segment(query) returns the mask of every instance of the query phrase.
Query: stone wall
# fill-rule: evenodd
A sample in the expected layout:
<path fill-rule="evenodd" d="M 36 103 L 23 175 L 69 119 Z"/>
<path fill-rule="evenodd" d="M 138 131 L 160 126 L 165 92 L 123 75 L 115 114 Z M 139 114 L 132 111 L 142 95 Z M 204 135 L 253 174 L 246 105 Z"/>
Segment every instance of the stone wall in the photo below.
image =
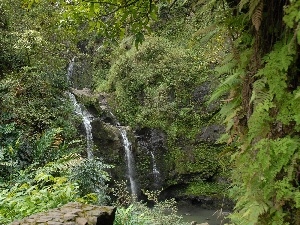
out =
<path fill-rule="evenodd" d="M 116 209 L 115 207 L 105 206 L 101 206 L 89 205 L 73 202 L 65 205 L 59 208 L 52 209 L 46 212 L 43 212 L 32 215 L 21 220 L 14 221 L 9 225 L 113 225 Z"/>

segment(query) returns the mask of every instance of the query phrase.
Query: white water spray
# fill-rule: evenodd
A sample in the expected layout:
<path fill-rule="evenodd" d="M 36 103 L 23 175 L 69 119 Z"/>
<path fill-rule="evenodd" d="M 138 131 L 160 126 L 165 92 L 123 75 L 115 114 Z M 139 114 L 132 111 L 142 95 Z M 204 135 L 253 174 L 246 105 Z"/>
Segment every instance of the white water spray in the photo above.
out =
<path fill-rule="evenodd" d="M 93 147 L 93 142 L 92 129 L 91 122 L 93 118 L 93 116 L 85 109 L 80 106 L 76 100 L 75 96 L 71 93 L 69 91 L 69 97 L 73 104 L 76 114 L 80 115 L 82 118 L 86 134 L 86 138 L 87 152 L 88 159 L 92 159 L 93 157 L 92 149 Z"/>
<path fill-rule="evenodd" d="M 114 120 L 117 127 L 119 128 L 121 136 L 123 140 L 123 144 L 125 151 L 125 155 L 126 157 L 128 174 L 130 185 L 131 193 L 134 199 L 135 198 L 137 197 L 137 186 L 134 178 L 135 174 L 134 163 L 134 158 L 131 149 L 131 143 L 128 138 L 127 135 L 126 129 L 120 125 L 120 124 L 116 119 L 116 118 L 112 112 L 109 112 Z"/>
<path fill-rule="evenodd" d="M 131 193 L 134 198 L 137 196 L 137 188 L 136 183 L 134 177 L 135 170 L 134 169 L 134 164 L 133 155 L 131 149 L 131 144 L 129 140 L 128 139 L 126 130 L 122 127 L 119 128 L 123 141 L 123 145 L 125 150 L 127 165 L 129 179 L 130 183 Z"/>
<path fill-rule="evenodd" d="M 159 181 L 160 172 L 159 171 L 157 168 L 156 161 L 154 154 L 151 150 L 150 153 L 151 154 L 153 167 L 152 170 L 154 177 L 154 182 L 157 184 Z"/>
<path fill-rule="evenodd" d="M 86 136 L 87 155 L 88 159 L 92 159 L 93 157 L 92 151 L 93 145 L 93 141 L 92 130 L 91 121 L 93 120 L 93 116 L 83 107 L 80 106 L 75 97 L 72 93 L 68 92 L 67 92 L 71 101 L 72 101 L 75 111 L 75 113 L 81 116 L 84 125 Z M 75 57 L 73 57 L 69 65 L 67 72 L 67 80 L 70 81 L 71 77 L 72 76 L 75 62 Z"/>

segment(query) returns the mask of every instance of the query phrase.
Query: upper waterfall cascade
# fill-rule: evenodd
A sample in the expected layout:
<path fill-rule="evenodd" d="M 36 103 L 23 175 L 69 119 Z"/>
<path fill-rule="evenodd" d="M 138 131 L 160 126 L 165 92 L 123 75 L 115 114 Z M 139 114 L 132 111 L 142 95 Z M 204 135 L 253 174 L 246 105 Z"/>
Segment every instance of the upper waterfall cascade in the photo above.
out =
<path fill-rule="evenodd" d="M 71 101 L 72 101 L 75 111 L 75 113 L 81 116 L 84 126 L 86 135 L 87 157 L 90 159 L 94 158 L 93 157 L 92 149 L 93 147 L 93 141 L 92 130 L 91 121 L 93 120 L 93 116 L 85 109 L 85 107 L 80 105 L 77 101 L 73 93 L 67 92 Z M 70 82 L 71 77 L 73 73 L 75 61 L 75 57 L 73 57 L 68 67 L 67 74 L 67 80 Z"/>

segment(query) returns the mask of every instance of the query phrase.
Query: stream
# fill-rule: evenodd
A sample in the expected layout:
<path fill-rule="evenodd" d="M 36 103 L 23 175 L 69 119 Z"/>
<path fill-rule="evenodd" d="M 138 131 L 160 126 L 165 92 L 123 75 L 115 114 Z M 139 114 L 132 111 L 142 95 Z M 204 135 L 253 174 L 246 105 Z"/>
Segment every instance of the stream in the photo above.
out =
<path fill-rule="evenodd" d="M 222 225 L 229 221 L 224 219 L 224 215 L 220 215 L 220 211 L 216 210 L 204 209 L 199 206 L 190 204 L 181 204 L 179 205 L 178 206 L 178 215 L 180 215 L 183 217 L 183 221 L 191 223 L 192 221 L 196 221 L 198 223 L 203 223 L 207 222 L 210 225 Z"/>

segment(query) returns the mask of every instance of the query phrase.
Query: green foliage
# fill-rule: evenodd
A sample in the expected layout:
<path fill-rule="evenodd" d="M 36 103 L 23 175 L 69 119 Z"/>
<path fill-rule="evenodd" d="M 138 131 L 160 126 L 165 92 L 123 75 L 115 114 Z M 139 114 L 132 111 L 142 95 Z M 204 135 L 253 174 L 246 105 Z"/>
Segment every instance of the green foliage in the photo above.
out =
<path fill-rule="evenodd" d="M 68 145 L 71 141 L 75 139 L 76 131 L 74 128 L 76 121 L 73 115 L 72 105 L 65 99 L 66 97 L 63 93 L 66 88 L 66 83 L 60 74 L 50 74 L 40 69 L 29 67 L 25 67 L 18 71 L 10 74 L 0 80 L 0 92 L 1 100 L 0 104 L 1 108 L 0 119 L 1 123 L 0 130 L 1 151 L 4 156 L 3 162 L 14 161 L 15 163 L 13 167 L 16 170 L 21 169 L 30 163 L 37 163 L 41 165 L 58 158 L 67 151 L 72 151 Z M 7 173 L 5 167 L 1 166 L 2 171 L 1 176 L 5 177 Z M 73 142 L 71 147 L 80 146 L 78 142 Z"/>
<path fill-rule="evenodd" d="M 152 21 L 157 19 L 157 3 L 152 1 L 136 1 L 128 2 L 120 0 L 114 0 L 106 2 L 83 1 L 79 0 L 74 5 L 70 2 L 62 1 L 57 1 L 63 12 L 61 18 L 60 24 L 71 29 L 75 27 L 77 29 L 84 29 L 85 33 L 92 30 L 97 30 L 97 32 L 113 41 L 115 41 L 123 38 L 126 33 L 133 36 L 136 44 L 137 45 L 143 41 L 145 32 L 150 32 L 149 24 Z M 33 0 L 26 0 L 25 3 L 29 9 L 33 9 L 41 3 Z M 164 0 L 161 2 L 171 2 L 168 0 Z M 73 27 L 67 27 L 71 25 Z"/>
<path fill-rule="evenodd" d="M 79 197 L 77 185 L 70 183 L 66 176 L 66 172 L 70 166 L 77 164 L 78 160 L 73 157 L 79 157 L 75 155 L 68 155 L 58 161 L 49 163 L 45 166 L 36 168 L 33 165 L 24 171 L 19 171 L 19 175 L 14 181 L 15 184 L 7 187 L 1 190 L 0 213 L 0 222 L 5 224 L 14 220 L 19 219 L 37 212 L 44 211 L 51 209 L 75 200 Z"/>
<path fill-rule="evenodd" d="M 154 206 L 150 209 L 146 204 L 139 202 L 135 202 L 131 204 L 126 208 L 122 207 L 118 207 L 116 217 L 114 224 L 117 225 L 159 225 L 165 225 L 169 224 L 182 225 L 187 224 L 183 222 L 181 217 L 176 214 L 177 212 L 176 202 L 174 199 L 162 201 L 158 201 L 159 192 L 154 192 L 144 191 L 145 195 L 147 196 L 149 201 L 154 201 Z"/>
<path fill-rule="evenodd" d="M 200 117 L 193 106 L 191 91 L 205 79 L 206 75 L 198 76 L 201 69 L 198 64 L 193 62 L 194 58 L 193 53 L 180 48 L 176 48 L 167 40 L 162 38 L 148 37 L 146 41 L 140 46 L 138 50 L 133 48 L 125 53 L 114 62 L 108 76 L 108 80 L 110 85 L 110 90 L 114 92 L 113 105 L 117 105 L 117 115 L 124 121 L 132 125 L 141 124 L 150 127 L 162 128 L 167 131 L 177 134 L 184 133 L 186 128 L 188 127 L 196 130 L 200 122 L 198 122 Z"/>
<path fill-rule="evenodd" d="M 236 201 L 234 213 L 230 215 L 233 224 L 298 224 L 299 206 L 299 167 L 299 122 L 298 118 L 300 101 L 296 94 L 299 89 L 299 82 L 297 78 L 299 69 L 299 43 L 297 39 L 299 22 L 299 1 L 291 1 L 285 5 L 278 2 L 270 7 L 263 7 L 262 1 L 256 0 L 240 1 L 239 6 L 242 11 L 248 11 L 249 19 L 244 22 L 254 29 L 247 31 L 239 30 L 240 26 L 235 27 L 235 32 L 240 33 L 240 37 L 245 37 L 249 36 L 252 41 L 242 42 L 240 38 L 233 44 L 233 57 L 236 61 L 226 62 L 221 72 L 228 78 L 222 83 L 213 95 L 211 100 L 228 95 L 220 112 L 227 125 L 228 137 L 227 144 L 236 141 L 232 158 L 235 165 L 232 176 L 234 185 L 231 191 L 231 195 Z M 275 13 L 275 9 L 281 11 L 283 7 L 285 11 L 285 15 Z M 277 41 L 269 42 L 263 37 L 271 37 Z M 270 17 L 275 18 L 273 23 L 268 22 Z M 282 20 L 288 25 L 283 25 Z M 264 29 L 268 25 L 268 31 Z M 281 29 L 280 34 L 276 32 Z"/>
<path fill-rule="evenodd" d="M 216 197 L 225 196 L 223 195 L 228 196 L 228 185 L 224 184 L 217 183 L 213 182 L 206 182 L 200 181 L 198 182 L 193 182 L 189 184 L 182 194 L 182 195 L 186 196 L 218 196 Z"/>
<path fill-rule="evenodd" d="M 110 176 L 105 170 L 113 167 L 103 163 L 100 159 L 95 158 L 93 159 L 85 159 L 81 161 L 78 165 L 71 170 L 69 177 L 70 181 L 77 183 L 81 196 L 84 196 L 90 193 L 96 193 L 97 199 L 97 204 L 105 204 L 108 199 L 106 182 L 110 181 Z"/>
<path fill-rule="evenodd" d="M 47 186 L 40 188 L 37 183 L 36 185 L 29 183 L 18 184 L 10 189 L 3 190 L 1 193 L 0 214 L 0 221 L 3 225 L 14 220 L 19 219 L 37 212 L 43 211 L 60 206 L 76 199 L 77 195 L 77 187 L 68 182 L 65 177 L 54 177 L 45 176 L 41 178 L 54 183 L 50 186 Z"/>
<path fill-rule="evenodd" d="M 23 171 L 19 171 L 17 177 L 10 182 L 15 184 L 11 186 L 7 185 L 1 189 L 0 206 L 0 223 L 7 223 L 13 220 L 22 218 L 26 216 L 53 208 L 58 207 L 71 201 L 78 201 L 86 203 L 99 203 L 103 204 L 105 200 L 107 200 L 105 181 L 109 181 L 109 175 L 103 170 L 109 167 L 100 161 L 90 161 L 81 159 L 78 154 L 68 154 L 70 155 L 65 155 L 56 161 L 50 162 L 42 167 L 36 167 L 36 164 L 32 164 L 29 168 Z"/>
<path fill-rule="evenodd" d="M 202 145 L 190 147 L 182 148 L 176 148 L 170 151 L 169 159 L 174 165 L 174 170 L 180 175 L 197 174 L 198 177 L 202 179 L 207 179 L 212 177 L 217 172 L 219 167 L 218 158 L 218 149 L 211 147 L 208 145 L 202 144 Z"/>

